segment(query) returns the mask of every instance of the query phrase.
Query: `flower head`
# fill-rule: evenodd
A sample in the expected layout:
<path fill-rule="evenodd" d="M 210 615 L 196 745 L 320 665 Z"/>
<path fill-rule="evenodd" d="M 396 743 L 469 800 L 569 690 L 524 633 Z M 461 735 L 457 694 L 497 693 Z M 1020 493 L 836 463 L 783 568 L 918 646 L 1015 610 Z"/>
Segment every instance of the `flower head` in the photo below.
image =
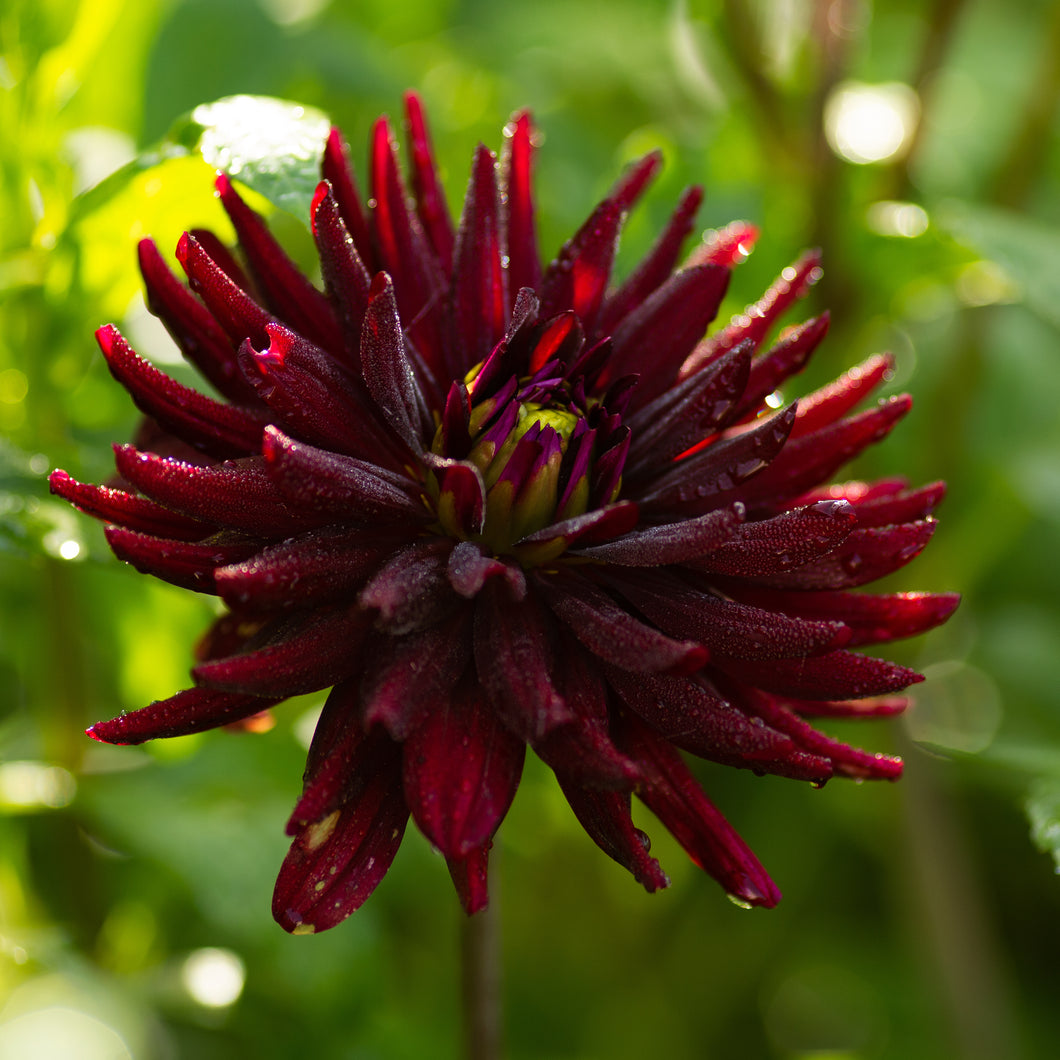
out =
<path fill-rule="evenodd" d="M 191 290 L 174 277 L 149 239 L 139 249 L 150 306 L 222 400 L 191 391 L 140 359 L 113 326 L 97 333 L 110 368 L 146 416 L 136 444 L 115 446 L 120 486 L 90 486 L 55 471 L 52 490 L 105 522 L 113 551 L 142 571 L 220 598 L 227 609 L 199 642 L 193 688 L 89 729 L 94 739 L 127 745 L 242 721 L 290 696 L 331 687 L 309 753 L 302 794 L 287 825 L 294 840 L 275 887 L 274 915 L 298 933 L 331 927 L 360 906 L 388 870 L 410 816 L 445 858 L 468 913 L 487 902 L 486 855 L 519 783 L 527 744 L 552 768 L 574 813 L 597 844 L 652 892 L 669 882 L 629 815 L 633 793 L 651 809 L 694 859 L 740 902 L 772 907 L 781 895 L 757 860 L 703 792 L 680 754 L 821 784 L 833 776 L 895 779 L 900 760 L 851 748 L 815 731 L 805 718 L 892 715 L 917 673 L 849 649 L 911 635 L 945 620 L 956 596 L 851 592 L 910 561 L 929 540 L 942 485 L 911 489 L 903 479 L 824 485 L 842 465 L 889 432 L 911 405 L 908 396 L 852 411 L 889 374 L 891 359 L 876 356 L 810 397 L 774 411 L 776 389 L 803 366 L 829 326 L 824 316 L 787 330 L 768 348 L 767 333 L 820 272 L 814 253 L 784 271 L 762 300 L 707 339 L 705 334 L 756 231 L 741 223 L 711 234 L 677 267 L 702 191 L 687 190 L 649 254 L 621 283 L 610 283 L 619 228 L 660 165 L 654 154 L 633 165 L 549 265 L 540 265 L 530 182 L 534 136 L 526 113 L 507 126 L 503 159 L 477 148 L 461 217 L 454 227 L 440 188 L 419 100 L 408 96 L 409 196 L 385 118 L 373 129 L 368 200 L 361 200 L 340 134 L 329 138 L 311 218 L 325 290 L 302 275 L 224 175 L 216 189 L 240 239 L 240 262 L 210 233 L 185 234 L 176 250 Z"/>

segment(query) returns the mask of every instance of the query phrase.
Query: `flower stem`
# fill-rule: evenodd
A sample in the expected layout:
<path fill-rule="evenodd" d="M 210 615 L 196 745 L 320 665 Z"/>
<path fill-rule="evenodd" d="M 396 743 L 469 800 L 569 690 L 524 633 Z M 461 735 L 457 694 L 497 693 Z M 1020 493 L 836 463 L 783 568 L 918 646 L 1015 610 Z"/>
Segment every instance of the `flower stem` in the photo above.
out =
<path fill-rule="evenodd" d="M 463 920 L 461 942 L 463 1015 L 467 1060 L 500 1060 L 502 1053 L 501 993 L 500 989 L 501 967 L 496 881 L 491 879 L 491 902 L 485 909 Z"/>

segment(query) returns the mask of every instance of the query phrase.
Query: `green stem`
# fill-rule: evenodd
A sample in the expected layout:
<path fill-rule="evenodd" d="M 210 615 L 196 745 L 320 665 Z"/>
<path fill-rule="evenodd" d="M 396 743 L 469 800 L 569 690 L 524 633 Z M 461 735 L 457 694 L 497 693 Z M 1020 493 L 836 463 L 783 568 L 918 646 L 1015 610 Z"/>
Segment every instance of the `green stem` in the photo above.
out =
<path fill-rule="evenodd" d="M 501 964 L 496 879 L 491 879 L 491 902 L 485 909 L 464 919 L 462 927 L 462 998 L 467 1060 L 499 1060 L 502 1056 L 501 980 Z"/>

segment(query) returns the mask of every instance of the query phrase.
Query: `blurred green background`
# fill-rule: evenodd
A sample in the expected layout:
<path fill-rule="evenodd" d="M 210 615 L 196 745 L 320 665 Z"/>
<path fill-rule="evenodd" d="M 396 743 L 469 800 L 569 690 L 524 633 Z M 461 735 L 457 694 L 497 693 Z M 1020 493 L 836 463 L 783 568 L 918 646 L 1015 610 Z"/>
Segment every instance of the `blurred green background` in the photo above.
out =
<path fill-rule="evenodd" d="M 529 105 L 543 134 L 536 176 L 543 249 L 552 250 L 583 219 L 626 160 L 659 145 L 668 167 L 625 232 L 619 268 L 644 251 L 685 184 L 705 183 L 704 228 L 745 217 L 764 229 L 757 251 L 735 275 L 729 311 L 739 311 L 805 246 L 823 246 L 826 274 L 798 319 L 829 305 L 834 329 L 805 378 L 806 390 L 881 348 L 898 357 L 892 388 L 914 392 L 914 413 L 855 473 L 950 481 L 936 541 L 891 587 L 963 591 L 966 601 L 948 626 L 895 652 L 930 676 L 906 720 L 836 730 L 867 747 L 907 755 L 907 777 L 895 786 L 830 783 L 824 790 L 702 766 L 706 788 L 755 848 L 787 896 L 777 911 L 742 912 L 692 866 L 660 827 L 644 821 L 674 887 L 650 898 L 582 834 L 546 769 L 531 765 L 499 839 L 495 897 L 501 908 L 508 1049 L 511 1058 L 1038 1058 L 1060 1051 L 1060 702 L 1060 418 L 1060 5 L 1046 0 L 523 0 L 4 0 L 0 27 L 0 1060 L 458 1057 L 458 906 L 442 862 L 412 828 L 378 894 L 349 921 L 324 937 L 286 937 L 268 913 L 316 700 L 288 703 L 267 735 L 214 733 L 131 750 L 91 745 L 84 726 L 185 687 L 192 643 L 211 615 L 208 601 L 141 577 L 109 557 L 99 527 L 48 497 L 45 474 L 56 465 L 89 482 L 111 473 L 109 443 L 129 437 L 136 414 L 99 357 L 91 332 L 113 319 L 149 357 L 178 375 L 174 351 L 138 300 L 135 240 L 151 232 L 169 252 L 184 227 L 224 225 L 205 162 L 183 158 L 85 196 L 85 190 L 153 144 L 195 104 L 244 91 L 318 105 L 346 130 L 362 174 L 369 123 L 412 86 L 423 92 L 454 207 L 476 140 L 497 148 L 506 116 Z M 275 224 L 303 255 L 309 241 L 296 219 L 277 213 Z"/>

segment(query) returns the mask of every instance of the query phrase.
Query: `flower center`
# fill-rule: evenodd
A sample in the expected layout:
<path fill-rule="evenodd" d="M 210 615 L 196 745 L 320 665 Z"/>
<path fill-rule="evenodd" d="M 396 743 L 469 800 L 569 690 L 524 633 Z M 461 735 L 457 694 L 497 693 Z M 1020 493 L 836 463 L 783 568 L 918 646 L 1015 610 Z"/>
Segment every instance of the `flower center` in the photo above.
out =
<path fill-rule="evenodd" d="M 594 498 L 592 476 L 598 432 L 591 423 L 597 403 L 574 399 L 564 381 L 556 379 L 543 386 L 538 376 L 511 382 L 487 399 L 473 405 L 475 372 L 461 393 L 467 402 L 465 418 L 454 428 L 451 402 L 431 448 L 435 454 L 469 462 L 479 471 L 486 492 L 480 531 L 469 533 L 465 511 L 451 498 L 445 498 L 446 490 L 437 476 L 427 476 L 442 528 L 453 536 L 482 543 L 495 554 L 512 553 L 518 541 L 553 524 L 588 511 Z M 617 493 L 617 481 L 610 493 Z"/>

